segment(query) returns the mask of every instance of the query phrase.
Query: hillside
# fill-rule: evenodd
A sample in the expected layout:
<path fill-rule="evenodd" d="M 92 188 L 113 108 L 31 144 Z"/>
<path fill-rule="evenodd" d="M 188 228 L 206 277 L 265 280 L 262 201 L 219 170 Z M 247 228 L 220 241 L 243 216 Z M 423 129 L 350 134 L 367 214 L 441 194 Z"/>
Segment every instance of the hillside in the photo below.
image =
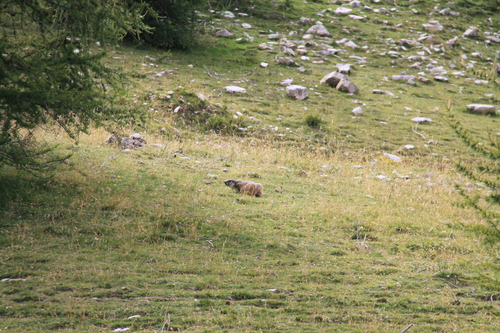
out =
<path fill-rule="evenodd" d="M 486 221 L 459 196 L 457 186 L 472 195 L 488 192 L 484 184 L 472 182 L 454 169 L 457 161 L 479 162 L 481 157 L 468 148 L 445 121 L 445 114 L 453 114 L 480 143 L 497 134 L 498 116 L 469 110 L 466 105 L 479 104 L 498 109 L 500 22 L 490 3 L 407 1 L 337 2 L 272 1 L 268 3 L 241 1 L 241 7 L 211 8 L 199 13 L 200 44 L 190 52 L 162 51 L 127 43 L 107 46 L 106 64 L 129 75 L 128 87 L 120 102 L 133 110 L 144 109 L 144 121 L 120 129 L 120 135 L 136 134 L 138 147 L 124 147 L 106 141 L 110 134 L 98 128 L 75 144 L 55 128 L 42 129 L 40 135 L 73 155 L 55 175 L 30 175 L 3 167 L 0 184 L 0 332 L 80 331 L 85 332 L 381 332 L 499 332 L 499 245 L 485 242 Z M 263 184 L 263 198 L 240 194 L 223 185 L 225 179 L 245 179 Z M 345 78 L 360 90 L 354 93 L 344 92 L 321 80 L 334 71 L 345 71 Z M 287 94 L 289 83 L 298 87 L 308 97 L 300 100 Z"/>

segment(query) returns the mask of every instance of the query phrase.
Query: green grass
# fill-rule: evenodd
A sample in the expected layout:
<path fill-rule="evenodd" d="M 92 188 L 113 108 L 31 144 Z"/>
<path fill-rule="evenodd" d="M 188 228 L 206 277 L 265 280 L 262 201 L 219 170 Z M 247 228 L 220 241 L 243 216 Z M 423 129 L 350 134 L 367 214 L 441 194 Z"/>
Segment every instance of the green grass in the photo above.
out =
<path fill-rule="evenodd" d="M 128 45 L 115 46 L 111 51 L 108 63 L 132 75 L 124 101 L 131 109 L 146 108 L 146 122 L 123 129 L 124 133 L 141 132 L 149 143 L 144 149 L 118 152 L 118 148 L 103 143 L 108 134 L 100 129 L 82 137 L 78 146 L 72 146 L 57 130 L 43 133 L 48 141 L 65 143 L 74 152 L 67 167 L 49 177 L 37 177 L 2 168 L 0 187 L 0 280 L 0 330 L 8 332 L 38 332 L 57 331 L 106 332 L 128 327 L 134 332 L 169 331 L 203 332 L 400 332 L 410 324 L 415 324 L 408 332 L 499 332 L 498 244 L 485 245 L 483 234 L 472 231 L 485 223 L 475 211 L 463 206 L 454 184 L 466 185 L 469 180 L 454 170 L 454 160 L 478 158 L 460 142 L 435 109 L 445 110 L 446 101 L 453 99 L 453 112 L 483 140 L 496 127 L 497 117 L 482 117 L 465 112 L 465 105 L 474 102 L 496 103 L 498 91 L 496 85 L 475 85 L 463 77 L 452 77 L 451 84 L 435 83 L 412 86 L 391 80 L 390 76 L 405 71 L 411 75 L 410 62 L 379 54 L 391 50 L 385 39 L 413 38 L 419 34 L 406 28 L 422 26 L 434 2 L 398 3 L 400 14 L 379 14 L 380 24 L 370 12 L 363 23 L 345 17 L 322 19 L 337 40 L 344 36 L 343 28 L 350 28 L 353 41 L 380 52 L 348 51 L 340 59 L 354 55 L 368 58 L 364 67 L 355 66 L 350 78 L 362 88 L 359 95 L 345 95 L 318 82 L 335 68 L 337 57 L 321 64 L 305 63 L 306 73 L 274 63 L 278 48 L 271 52 L 258 50 L 255 46 L 267 40 L 255 32 L 261 30 L 285 31 L 303 29 L 288 22 L 301 16 L 316 18 L 317 12 L 334 5 L 319 1 L 306 4 L 295 1 L 293 11 L 278 10 L 268 15 L 287 14 L 288 20 L 276 21 L 256 17 L 244 19 L 255 27 L 247 32 L 256 37 L 252 44 L 206 37 L 205 43 L 191 53 L 162 52 Z M 237 194 L 222 183 L 226 179 L 250 179 L 264 184 L 264 197 L 256 198 Z M 306 101 L 288 99 L 280 82 L 288 77 L 312 89 Z M 464 13 L 459 18 L 438 18 L 447 27 L 460 31 L 474 19 Z M 225 86 L 236 84 L 248 90 L 244 95 L 219 94 Z M 492 49 L 463 38 L 463 47 L 487 53 Z M 231 20 L 221 19 L 213 25 L 231 26 L 237 35 L 244 31 Z M 439 57 L 441 63 L 457 64 L 458 51 Z M 416 125 L 410 119 L 417 116 L 431 117 L 433 123 Z M 372 94 L 373 89 L 391 90 L 398 98 Z M 447 29 L 436 36 L 444 41 L 458 34 Z M 485 190 L 482 184 L 468 184 L 471 194 Z M 400 164 L 389 159 L 383 153 L 396 154 L 404 159 Z M 365 113 L 354 118 L 350 110 L 361 105 Z M 420 15 L 409 14 L 404 4 L 422 11 Z M 159 58 L 154 68 L 144 56 Z M 181 104 L 189 113 L 172 112 Z M 404 23 L 405 28 L 379 29 Z M 162 70 L 173 70 L 173 74 L 155 75 Z M 474 23 L 487 28 L 481 16 Z M 417 50 L 396 50 L 408 56 Z M 261 60 L 270 63 L 268 68 L 259 67 Z M 477 60 L 480 66 L 488 67 L 487 60 Z M 416 146 L 414 150 L 405 150 L 406 143 Z"/>

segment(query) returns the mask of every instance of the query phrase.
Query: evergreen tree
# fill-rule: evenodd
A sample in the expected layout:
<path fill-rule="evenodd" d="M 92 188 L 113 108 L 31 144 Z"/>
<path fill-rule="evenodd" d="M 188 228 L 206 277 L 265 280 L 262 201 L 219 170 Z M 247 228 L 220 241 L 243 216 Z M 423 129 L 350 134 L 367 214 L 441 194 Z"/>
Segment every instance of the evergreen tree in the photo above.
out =
<path fill-rule="evenodd" d="M 107 120 L 119 120 L 130 115 L 111 106 L 106 97 L 106 91 L 120 83 L 118 75 L 100 62 L 104 52 L 97 46 L 118 40 L 129 33 L 136 34 L 149 29 L 142 21 L 142 16 L 146 9 L 143 4 L 130 0 L 60 0 L 56 1 L 44 0 L 1 0 L 0 8 L 0 164 L 7 164 L 25 168 L 39 168 L 65 157 L 50 156 L 52 149 L 35 141 L 34 131 L 41 126 L 47 124 L 56 124 L 63 128 L 73 139 L 77 139 L 79 133 L 86 131 L 90 124 L 101 124 Z"/>
<path fill-rule="evenodd" d="M 480 213 L 487 223 L 487 226 L 474 226 L 473 229 L 483 234 L 488 242 L 495 243 L 500 241 L 500 141 L 497 137 L 491 136 L 488 141 L 479 140 L 453 115 L 452 111 L 451 100 L 447 105 L 447 112 L 443 113 L 444 117 L 447 122 L 454 130 L 457 135 L 479 158 L 475 158 L 472 162 L 465 159 L 456 162 L 457 170 L 465 175 L 474 182 L 484 184 L 486 191 L 472 193 L 466 188 L 457 185 L 458 192 L 465 198 L 465 204 L 474 208 Z"/>

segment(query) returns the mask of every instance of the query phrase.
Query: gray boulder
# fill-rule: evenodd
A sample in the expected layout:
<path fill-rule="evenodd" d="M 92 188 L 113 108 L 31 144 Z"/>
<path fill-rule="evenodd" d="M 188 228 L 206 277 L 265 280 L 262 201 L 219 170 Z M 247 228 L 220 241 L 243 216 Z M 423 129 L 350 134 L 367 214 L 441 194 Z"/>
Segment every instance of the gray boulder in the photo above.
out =
<path fill-rule="evenodd" d="M 331 72 L 323 77 L 320 81 L 320 84 L 326 83 L 332 87 L 337 87 L 338 83 L 343 79 L 347 79 L 347 76 L 338 72 Z"/>
<path fill-rule="evenodd" d="M 295 98 L 295 99 L 302 100 L 308 97 L 308 92 L 307 88 L 302 86 L 296 85 L 290 85 L 286 87 L 286 91 L 288 95 Z"/>
<path fill-rule="evenodd" d="M 336 89 L 342 92 L 349 93 L 359 93 L 359 88 L 352 82 L 346 78 L 341 80 L 336 87 Z"/>
<path fill-rule="evenodd" d="M 293 59 L 286 57 L 279 57 L 278 60 L 279 63 L 288 66 L 293 66 L 295 65 L 295 61 Z"/>
<path fill-rule="evenodd" d="M 219 30 L 214 34 L 218 37 L 230 38 L 232 35 L 233 34 L 229 32 L 229 31 L 225 29 L 220 29 L 222 30 Z"/>

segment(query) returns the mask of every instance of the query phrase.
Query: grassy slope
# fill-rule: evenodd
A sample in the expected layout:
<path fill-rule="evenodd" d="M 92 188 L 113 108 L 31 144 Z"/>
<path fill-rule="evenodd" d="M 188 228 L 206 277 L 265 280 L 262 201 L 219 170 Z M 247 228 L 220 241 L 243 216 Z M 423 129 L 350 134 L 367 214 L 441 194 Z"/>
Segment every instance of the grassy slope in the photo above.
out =
<path fill-rule="evenodd" d="M 4 170 L 0 184 L 1 198 L 0 278 L 23 278 L 0 282 L 1 331 L 43 331 L 54 330 L 107 331 L 128 327 L 133 331 L 174 330 L 192 332 L 224 331 L 399 332 L 412 322 L 417 332 L 498 332 L 498 285 L 494 274 L 498 259 L 498 246 L 488 247 L 469 228 L 483 223 L 476 213 L 460 206 L 454 185 L 468 182 L 454 172 L 451 160 L 469 154 L 433 110 L 452 97 L 457 108 L 496 92 L 492 86 L 478 86 L 454 76 L 452 84 L 412 87 L 381 78 L 407 70 L 408 61 L 357 50 L 341 56 L 346 62 L 349 54 L 370 57 L 366 67 L 356 67 L 351 77 L 363 90 L 354 97 L 318 85 L 322 76 L 333 70 L 335 63 L 306 64 L 306 74 L 273 63 L 276 54 L 255 49 L 257 43 L 239 44 L 232 40 L 211 40 L 212 47 L 202 48 L 191 54 L 168 54 L 152 68 L 144 56 L 160 57 L 157 51 L 117 47 L 110 62 L 136 74 L 127 99 L 132 107 L 144 105 L 150 112 L 147 129 L 135 128 L 148 138 L 148 146 L 142 150 L 123 152 L 108 160 L 117 150 L 102 143 L 107 135 L 99 130 L 82 140 L 71 161 L 86 173 L 65 171 L 46 181 Z M 220 103 L 229 113 L 221 120 L 229 123 L 237 111 L 247 131 L 233 136 L 203 133 L 170 113 L 183 93 L 216 95 L 234 80 L 249 90 L 247 94 L 209 97 L 209 104 Z M 409 29 L 380 30 L 380 24 L 367 21 L 360 23 L 339 17 L 340 24 L 327 25 L 336 38 L 344 35 L 339 26 L 358 27 L 350 37 L 380 51 L 390 50 L 384 38 L 408 38 Z M 226 177 L 258 180 L 266 186 L 264 199 L 237 195 L 221 183 Z M 314 90 L 307 101 L 294 101 L 286 97 L 279 81 L 291 77 Z M 378 15 L 394 26 L 400 23 L 416 27 L 429 17 L 425 2 L 415 4 L 422 14 Z M 457 111 L 457 115 L 481 134 L 498 120 L 474 116 Z M 286 31 L 297 26 L 252 18 L 248 20 L 259 29 Z M 431 144 L 413 132 L 411 118 L 418 115 L 434 118 L 434 122 L 416 128 L 423 136 L 446 144 Z M 295 3 L 298 16 L 309 16 L 334 5 Z M 309 128 L 303 119 L 307 114 L 318 115 L 324 120 L 320 128 Z M 393 91 L 399 99 L 371 94 L 375 88 Z M 237 24 L 223 18 L 215 23 L 241 33 Z M 471 22 L 463 15 L 447 25 L 461 28 Z M 360 100 L 366 113 L 355 119 L 350 113 Z M 404 156 L 402 164 L 384 158 L 382 151 Z M 481 44 L 464 40 L 462 46 L 488 52 Z M 168 100 L 164 95 L 180 86 L 186 88 Z M 174 74 L 156 78 L 157 71 L 173 68 Z M 405 152 L 404 144 L 415 144 L 416 150 Z M 438 37 L 447 40 L 455 35 L 447 31 Z M 262 60 L 271 63 L 267 69 L 257 67 Z M 454 54 L 442 56 L 454 62 Z M 54 141 L 66 140 L 54 134 Z M 208 76 L 203 65 L 215 76 Z M 481 191 L 476 184 L 470 191 Z"/>

